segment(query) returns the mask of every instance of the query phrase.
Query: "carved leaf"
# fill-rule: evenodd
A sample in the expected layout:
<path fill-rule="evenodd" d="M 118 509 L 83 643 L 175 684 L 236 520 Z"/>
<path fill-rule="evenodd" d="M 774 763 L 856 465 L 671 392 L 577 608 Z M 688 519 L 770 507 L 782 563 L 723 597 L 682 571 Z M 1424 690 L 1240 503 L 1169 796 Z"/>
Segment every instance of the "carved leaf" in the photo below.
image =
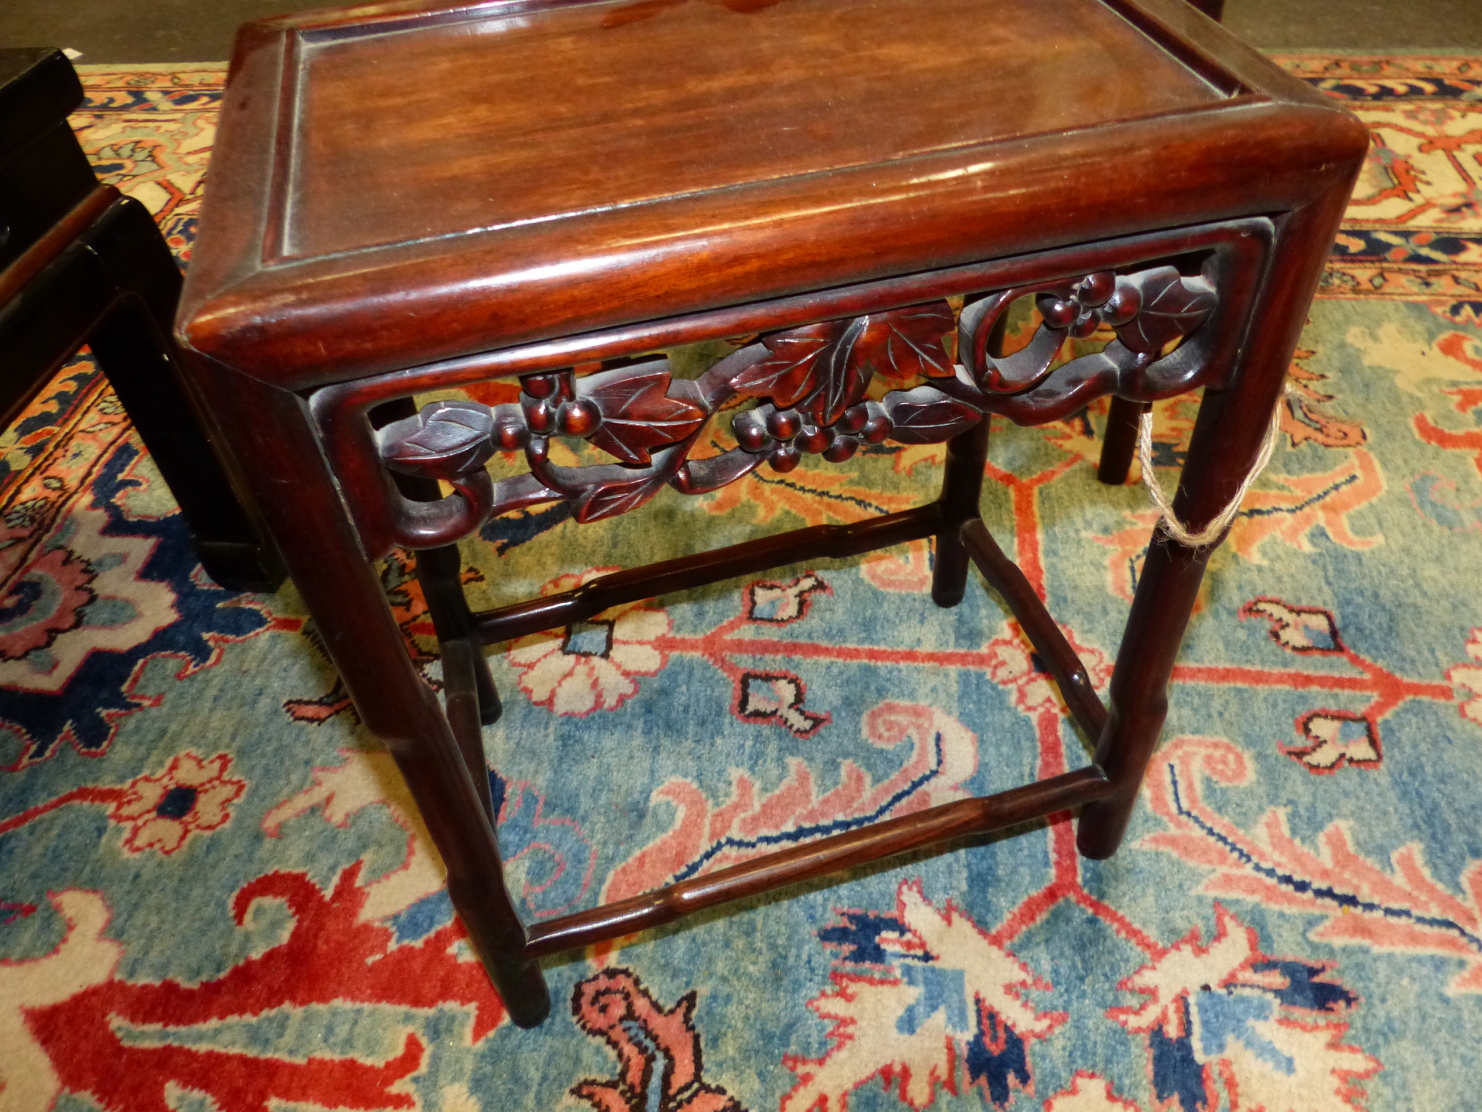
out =
<path fill-rule="evenodd" d="M 953 325 L 952 309 L 943 300 L 929 304 L 793 329 L 762 340 L 772 355 L 740 371 L 729 381 L 733 390 L 746 395 L 770 398 L 779 409 L 798 407 L 817 425 L 827 427 L 837 422 L 847 408 L 863 399 L 871 378 L 877 372 L 899 380 L 917 376 L 950 377 L 954 372 L 941 338 Z"/>
<path fill-rule="evenodd" d="M 488 406 L 470 402 L 438 402 L 425 407 L 418 416 L 396 422 L 382 431 L 382 456 L 388 467 L 403 474 L 432 479 L 450 479 L 476 470 L 493 454 L 494 446 L 490 438 L 494 425 L 492 412 Z"/>
<path fill-rule="evenodd" d="M 627 463 L 647 465 L 650 461 L 649 450 L 682 440 L 702 425 L 707 418 L 705 411 L 688 400 L 668 396 L 671 378 L 665 364 L 661 362 L 594 375 L 578 382 L 578 394 L 596 405 L 601 414 L 601 422 L 588 439 L 594 445 Z"/>
<path fill-rule="evenodd" d="M 849 322 L 836 321 L 805 326 L 764 338 L 763 342 L 772 355 L 741 370 L 730 381 L 731 387 L 739 394 L 772 399 L 779 409 L 791 408 L 818 388 L 822 371 L 820 360 L 846 328 Z"/>
<path fill-rule="evenodd" d="M 1123 345 L 1135 352 L 1156 355 L 1171 341 L 1188 334 L 1198 327 L 1215 307 L 1217 299 L 1214 289 L 1203 278 L 1183 278 L 1174 267 L 1164 266 L 1134 274 L 1131 279 L 1141 294 L 1141 309 L 1131 321 L 1117 328 L 1117 334 Z"/>
<path fill-rule="evenodd" d="M 930 377 L 952 377 L 954 370 L 943 343 L 943 336 L 955 326 L 953 312 L 945 300 L 932 303 L 870 315 L 862 334 L 854 345 L 854 360 L 867 363 L 871 371 L 896 380 L 908 380 L 919 375 Z"/>
<path fill-rule="evenodd" d="M 891 439 L 904 443 L 931 443 L 947 440 L 977 423 L 982 417 L 982 411 L 964 401 L 951 397 L 934 387 L 923 385 L 909 391 L 894 391 L 884 397 L 883 404 L 892 421 Z"/>
<path fill-rule="evenodd" d="M 860 358 L 859 344 L 867 331 L 871 318 L 864 316 L 847 322 L 837 340 L 818 360 L 820 367 L 818 388 L 798 407 L 820 427 L 830 427 L 842 417 L 844 410 L 863 398 L 873 373 L 873 368 L 869 361 Z"/>
<path fill-rule="evenodd" d="M 668 475 L 660 470 L 656 473 L 645 473 L 632 480 L 602 482 L 586 489 L 575 505 L 574 516 L 578 522 L 586 523 L 624 514 L 646 503 L 668 482 Z"/>

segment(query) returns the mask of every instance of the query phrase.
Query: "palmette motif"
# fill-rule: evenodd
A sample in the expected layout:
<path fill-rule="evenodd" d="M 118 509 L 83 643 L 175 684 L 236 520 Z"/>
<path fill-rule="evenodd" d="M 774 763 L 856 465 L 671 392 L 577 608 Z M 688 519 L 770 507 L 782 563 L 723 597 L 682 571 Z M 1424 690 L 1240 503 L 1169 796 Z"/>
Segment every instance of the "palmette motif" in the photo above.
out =
<path fill-rule="evenodd" d="M 414 549 L 450 543 L 473 531 L 490 515 L 551 501 L 570 501 L 577 521 L 588 522 L 622 514 L 645 503 L 666 485 L 690 495 L 725 487 L 763 464 L 788 473 L 807 452 L 837 463 L 887 439 L 912 445 L 950 440 L 996 411 L 1022 424 L 1050 421 L 1110 392 L 1145 402 L 1193 387 L 1199 369 L 1180 342 L 1207 321 L 1218 301 L 1209 275 L 1189 277 L 1167 264 L 1124 275 L 1102 270 L 1077 279 L 1010 288 L 971 301 L 958 316 L 946 300 L 798 327 L 768 335 L 730 354 L 693 381 L 674 380 L 663 358 L 579 376 L 567 369 L 523 376 L 519 401 L 492 407 L 468 401 L 439 401 L 379 431 L 380 452 L 386 467 L 401 474 L 449 482 L 456 493 L 435 503 L 409 503 L 399 538 Z M 704 459 L 689 458 L 711 417 L 738 395 L 758 400 L 731 421 L 737 448 Z M 1009 308 L 1021 297 L 1034 296 L 1041 321 L 1027 344 L 1008 355 L 997 352 Z M 554 435 L 584 440 L 618 460 L 612 464 L 566 468 L 551 461 L 550 442 Z M 524 450 L 530 471 L 495 483 L 484 469 L 485 461 L 499 451 Z M 1116 334 L 1103 350 L 1055 364 L 1067 338 L 1088 339 L 1104 325 Z M 899 388 L 869 397 L 876 375 Z M 946 340 L 956 329 L 956 360 Z"/>

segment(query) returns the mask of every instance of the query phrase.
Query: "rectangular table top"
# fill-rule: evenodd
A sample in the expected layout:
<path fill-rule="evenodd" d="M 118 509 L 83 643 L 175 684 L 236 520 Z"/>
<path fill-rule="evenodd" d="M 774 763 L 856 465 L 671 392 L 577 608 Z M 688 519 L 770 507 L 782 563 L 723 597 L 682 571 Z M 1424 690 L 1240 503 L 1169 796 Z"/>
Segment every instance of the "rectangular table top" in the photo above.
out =
<path fill-rule="evenodd" d="M 831 0 L 519 0 L 459 6 L 383 5 L 250 24 L 239 40 L 181 325 L 190 342 L 224 360 L 285 381 L 325 381 L 570 331 L 1073 241 L 1094 224 L 1103 237 L 1184 220 L 1270 210 L 1274 199 L 1221 200 L 1259 170 L 1249 152 L 1270 138 L 1258 160 L 1294 170 L 1337 111 L 1328 108 L 1179 1 L 1172 0 Z"/>
<path fill-rule="evenodd" d="M 599 210 L 1034 134 L 1086 127 L 1214 102 L 1223 95 L 1098 0 L 1063 0 L 1059 12 L 1036 0 L 860 0 L 733 0 L 729 3 L 608 0 L 511 15 L 478 10 L 396 31 L 305 41 L 292 117 L 292 172 L 283 183 L 283 256 L 304 257 L 536 221 L 569 220 Z"/>

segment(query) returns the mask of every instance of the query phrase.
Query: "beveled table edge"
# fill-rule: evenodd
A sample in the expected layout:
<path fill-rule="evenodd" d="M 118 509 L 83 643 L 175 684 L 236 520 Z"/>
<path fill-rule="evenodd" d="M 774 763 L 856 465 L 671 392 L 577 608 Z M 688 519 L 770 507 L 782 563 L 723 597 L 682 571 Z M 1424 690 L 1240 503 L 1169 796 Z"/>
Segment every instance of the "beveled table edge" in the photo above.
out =
<path fill-rule="evenodd" d="M 894 170 L 895 181 L 964 178 L 992 166 L 1047 168 L 1067 146 L 1083 158 L 1088 136 L 1108 153 L 1153 142 L 1157 131 L 1236 111 L 1273 137 L 1295 128 L 1312 140 L 1281 178 L 1264 182 L 1277 204 L 1225 204 L 1201 190 L 1209 206 L 1169 204 L 1146 213 L 1119 213 L 1119 223 L 1086 226 L 1072 218 L 1034 237 L 963 234 L 950 246 L 944 240 L 862 265 L 837 263 L 747 287 L 744 297 L 728 299 L 720 291 L 676 290 L 674 297 L 628 302 L 601 316 L 545 316 L 520 308 L 522 296 L 541 308 L 541 298 L 490 264 L 485 297 L 508 299 L 524 327 L 449 328 L 447 343 L 414 352 L 389 345 L 370 353 L 348 342 L 294 341 L 335 322 L 337 306 L 363 300 L 377 281 L 384 289 L 403 290 L 405 277 L 425 269 L 444 241 L 443 237 L 264 265 L 261 248 L 270 229 L 270 201 L 258 204 L 257 229 L 238 229 L 238 243 L 217 243 L 210 226 L 211 190 L 207 190 L 204 243 L 187 281 L 177 327 L 184 344 L 249 375 L 296 391 L 423 363 L 588 331 L 938 267 L 1221 218 L 1280 214 L 1300 207 L 1346 171 L 1368 134 L 1344 108 L 1274 66 L 1181 0 L 1101 0 L 1160 37 L 1184 38 L 1192 50 L 1240 84 L 1230 100 L 1086 129 L 961 146 L 858 167 L 772 179 L 638 204 L 680 212 L 697 198 L 842 186 L 863 171 Z M 285 81 L 291 32 L 333 33 L 363 18 L 388 26 L 429 11 L 449 19 L 475 11 L 564 6 L 591 0 L 496 0 L 483 4 L 450 5 L 412 0 L 265 20 L 243 28 L 232 72 L 268 62 Z M 280 165 L 281 134 L 231 135 L 231 149 L 221 152 L 225 178 L 238 177 L 265 157 Z M 496 261 L 520 226 L 460 234 L 470 265 Z M 738 253 L 765 254 L 764 236 L 752 233 Z M 582 246 L 612 255 L 613 245 L 596 234 Z M 976 189 L 981 215 L 992 216 L 992 197 Z M 882 200 L 878 187 L 867 200 L 878 215 Z M 358 260 L 353 275 L 341 273 L 348 258 Z M 318 291 L 299 298 L 291 290 Z M 589 254 L 592 273 L 602 269 Z"/>

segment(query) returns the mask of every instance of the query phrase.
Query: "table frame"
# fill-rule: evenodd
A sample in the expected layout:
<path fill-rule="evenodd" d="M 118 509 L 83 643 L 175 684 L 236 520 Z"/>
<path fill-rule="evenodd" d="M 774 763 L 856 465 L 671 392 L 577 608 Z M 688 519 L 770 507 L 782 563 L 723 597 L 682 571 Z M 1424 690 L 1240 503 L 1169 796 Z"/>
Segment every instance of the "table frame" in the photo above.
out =
<path fill-rule="evenodd" d="M 1043 138 L 1021 145 L 1031 177 L 997 183 L 979 223 L 1023 190 L 1030 197 L 1010 221 L 984 234 L 978 257 L 957 245 L 937 263 L 852 282 L 829 280 L 779 297 L 768 276 L 726 300 L 634 318 L 625 278 L 593 312 L 611 321 L 434 359 L 447 337 L 428 333 L 424 360 L 304 363 L 279 373 L 270 363 L 275 349 L 302 359 L 312 312 L 373 322 L 377 296 L 339 304 L 319 285 L 276 349 L 265 339 L 284 280 L 252 273 L 212 311 L 209 298 L 188 298 L 180 329 L 193 351 L 200 393 L 242 463 L 270 529 L 365 726 L 390 748 L 447 867 L 450 896 L 515 1023 L 534 1027 L 550 1012 L 539 957 L 630 934 L 724 902 L 928 845 L 1079 808 L 1079 851 L 1106 858 L 1119 846 L 1166 713 L 1168 680 L 1213 546 L 1189 548 L 1154 529 L 1104 706 L 1029 583 L 996 546 L 978 512 L 990 412 L 1027 425 L 1063 417 L 1101 396 L 1114 397 L 1101 475 L 1114 482 L 1126 477 L 1136 419 L 1150 402 L 1200 387 L 1204 395 L 1173 508 L 1186 528 L 1199 532 L 1231 501 L 1260 453 L 1306 313 L 1367 145 L 1363 127 L 1273 72 L 1269 92 L 1252 92 L 1269 66 L 1230 48 L 1225 55 L 1246 89 L 1227 105 L 1117 126 L 1118 140 L 1179 150 L 1180 181 L 1122 160 L 1116 179 L 1092 176 L 1124 202 L 1111 224 L 1063 204 L 1066 222 L 1049 235 L 1031 182 L 1070 198 L 1067 170 L 1050 166 Z M 938 547 L 932 595 L 940 606 L 961 600 L 970 563 L 997 589 L 1050 666 L 1075 720 L 1096 744 L 1092 764 L 1059 777 L 893 819 L 711 873 L 632 899 L 524 928 L 505 887 L 478 727 L 499 712 L 481 646 L 587 617 L 608 606 L 803 560 L 854 554 L 930 536 Z M 866 403 L 856 381 L 838 391 L 770 397 L 755 370 L 791 342 L 869 333 L 871 322 L 916 320 L 945 297 L 967 297 L 957 343 L 965 372 L 917 365 L 928 389 L 960 406 L 937 439 L 950 438 L 941 496 L 924 507 L 851 525 L 819 527 L 605 577 L 572 592 L 475 615 L 460 593 L 455 543 L 492 513 L 565 497 L 587 521 L 630 508 L 603 492 L 625 481 L 614 467 L 589 482 L 548 468 L 538 448 L 553 430 L 587 438 L 623 409 L 622 375 L 659 375 L 621 362 L 685 343 L 750 334 L 762 338 L 698 386 L 662 380 L 664 404 L 696 411 L 681 421 L 691 441 L 728 392 L 756 395 L 773 415 L 800 413 L 824 445 L 865 435 L 845 410 L 901 433 L 912 424 L 910 398 Z M 1096 366 L 1080 360 L 1022 376 L 1002 360 L 992 324 L 996 294 L 1027 290 L 1050 298 L 1040 305 L 1072 330 L 1093 318 L 1115 328 L 1124 354 Z M 413 547 L 443 651 L 447 711 L 412 665 L 374 565 L 397 544 Z M 1157 267 L 1192 259 L 1179 273 L 1196 321 L 1171 344 L 1129 360 L 1127 322 L 1102 309 L 1107 279 L 1149 293 Z M 693 492 L 751 469 L 687 459 L 684 440 L 660 435 L 630 461 L 651 485 Z M 411 398 L 425 391 L 518 376 L 523 400 L 507 412 L 417 410 Z M 481 463 L 497 446 L 526 448 L 534 477 L 493 483 Z M 1201 18 L 1160 0 L 1119 0 L 1116 6 L 1162 28 Z M 1217 163 L 1259 134 L 1258 165 Z M 1068 132 L 1062 147 L 1084 161 L 1101 139 Z M 223 259 L 253 236 L 246 220 L 224 237 Z M 1184 30 L 1217 54 L 1216 27 L 1192 22 Z M 227 280 L 227 263 L 201 261 L 204 288 Z M 756 442 L 774 465 L 789 458 L 780 436 Z M 575 379 L 562 368 L 601 363 L 617 369 Z M 234 151 L 267 151 L 261 126 Z M 243 40 L 249 53 L 269 40 L 261 27 Z M 396 325 L 388 342 L 410 344 L 409 325 Z M 668 280 L 662 267 L 644 279 L 656 290 Z M 753 221 L 746 235 L 775 234 L 771 225 Z M 834 211 L 811 231 L 829 234 Z M 667 286 L 654 305 L 682 297 Z"/>

